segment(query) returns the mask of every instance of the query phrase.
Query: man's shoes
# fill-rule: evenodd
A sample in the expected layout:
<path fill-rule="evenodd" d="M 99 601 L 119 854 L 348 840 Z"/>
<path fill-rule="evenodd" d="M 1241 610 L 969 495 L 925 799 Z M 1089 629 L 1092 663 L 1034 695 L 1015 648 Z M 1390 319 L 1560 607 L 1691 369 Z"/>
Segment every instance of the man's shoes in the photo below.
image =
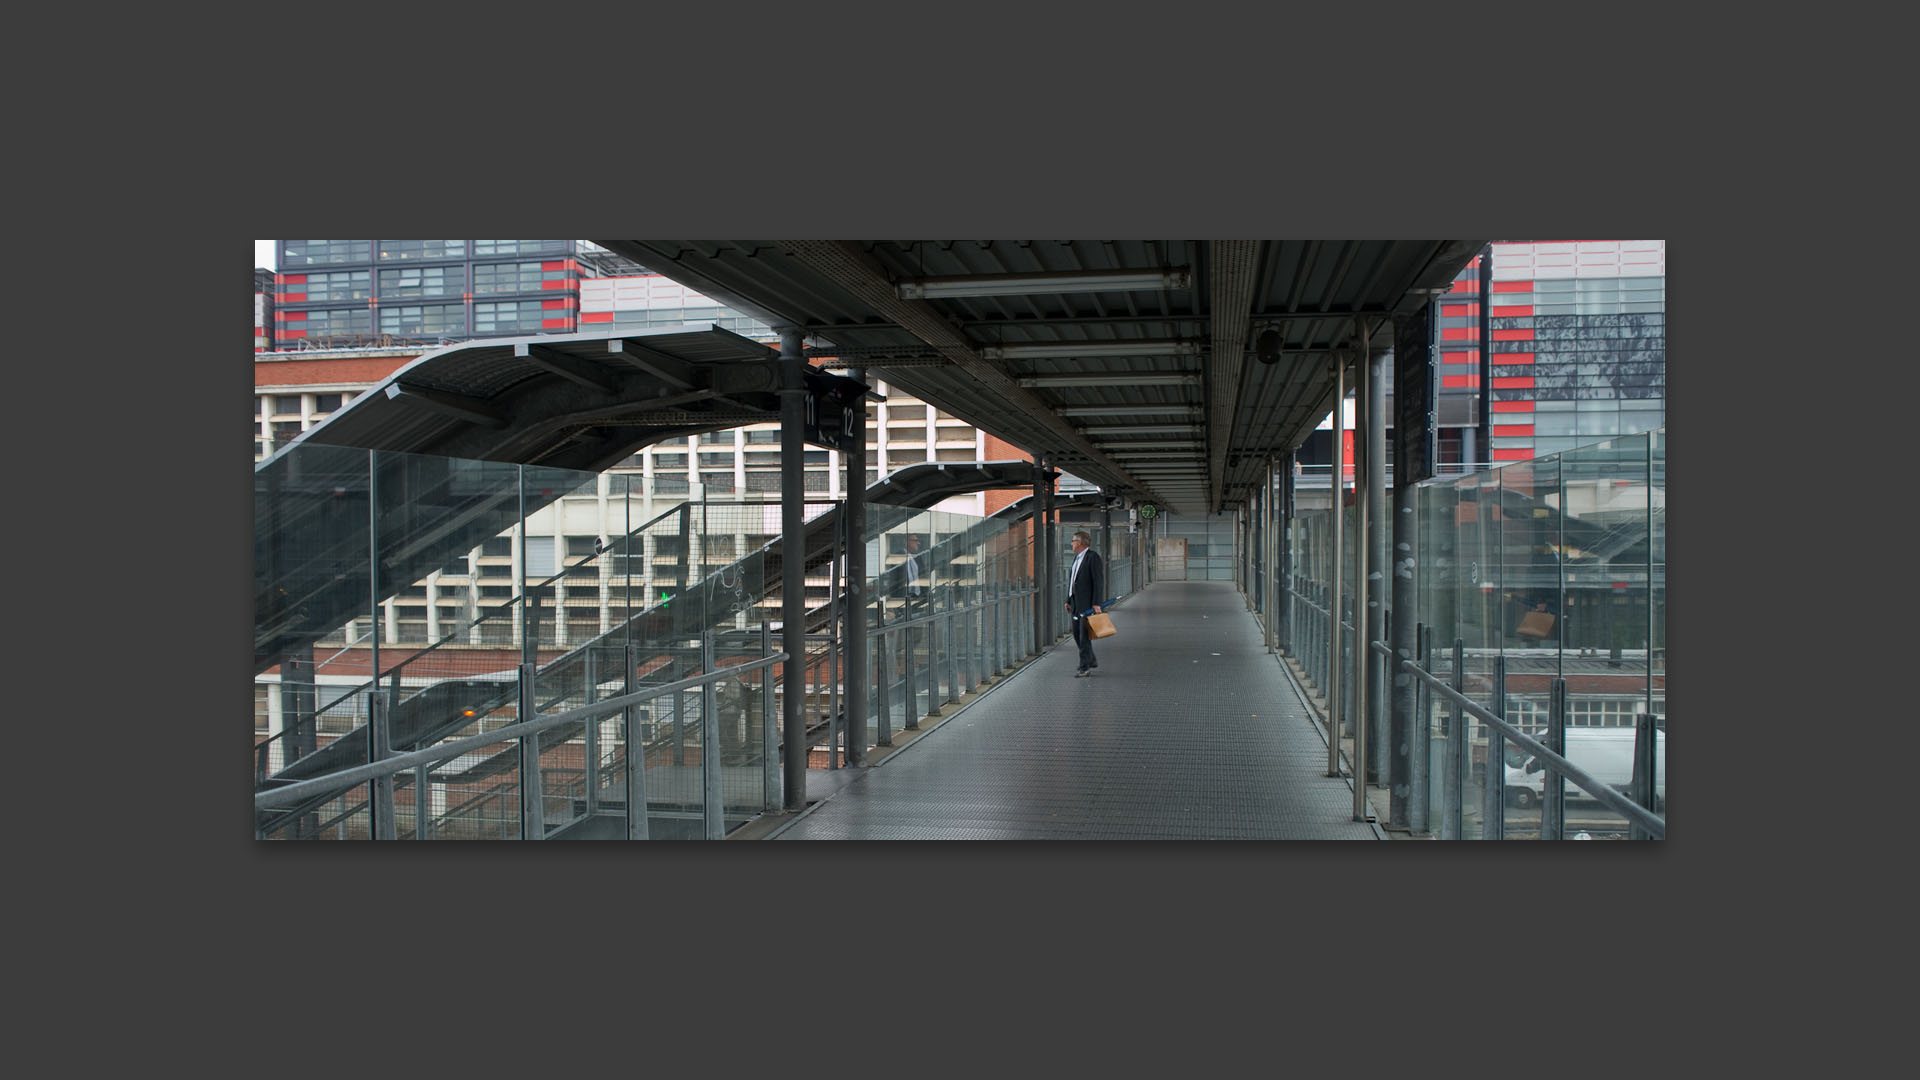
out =
<path fill-rule="evenodd" d="M 1077 669 L 1074 678 L 1080 678 L 1090 676 L 1090 669 L 1086 668 Z"/>

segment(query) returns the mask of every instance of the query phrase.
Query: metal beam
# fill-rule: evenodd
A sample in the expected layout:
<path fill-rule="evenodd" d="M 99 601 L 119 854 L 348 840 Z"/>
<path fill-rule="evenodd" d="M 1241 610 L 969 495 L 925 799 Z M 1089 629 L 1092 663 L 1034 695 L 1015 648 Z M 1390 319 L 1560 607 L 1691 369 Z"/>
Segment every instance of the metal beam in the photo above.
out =
<path fill-rule="evenodd" d="M 627 362 L 637 368 L 682 390 L 692 390 L 697 385 L 692 375 L 692 367 L 681 360 L 631 340 L 623 339 L 610 339 L 607 343 L 609 354 Z"/>
<path fill-rule="evenodd" d="M 397 382 L 388 385 L 385 392 L 389 399 L 492 428 L 506 428 L 509 422 L 505 415 L 482 400 L 464 395 L 405 386 Z"/>
<path fill-rule="evenodd" d="M 516 343 L 513 347 L 514 355 L 580 386 L 612 394 L 617 386 L 608 374 L 583 361 L 543 345 L 531 343 Z"/>

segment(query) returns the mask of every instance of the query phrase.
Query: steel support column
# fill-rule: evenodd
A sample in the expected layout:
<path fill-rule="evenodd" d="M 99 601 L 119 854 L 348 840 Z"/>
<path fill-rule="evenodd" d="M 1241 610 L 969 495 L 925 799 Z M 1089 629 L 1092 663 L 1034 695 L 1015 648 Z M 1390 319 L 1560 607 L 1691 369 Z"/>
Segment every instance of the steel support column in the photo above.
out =
<path fill-rule="evenodd" d="M 804 526 L 804 474 L 805 360 L 800 329 L 780 328 L 780 391 L 782 503 L 782 648 L 788 655 L 783 665 L 783 765 L 785 809 L 795 811 L 805 808 L 807 751 L 802 694 L 806 648 L 804 629 L 804 561 L 802 537 Z"/>
<path fill-rule="evenodd" d="M 1331 537 L 1330 589 L 1328 594 L 1329 646 L 1326 664 L 1326 691 L 1328 723 L 1328 777 L 1339 776 L 1341 696 L 1343 677 L 1341 658 L 1342 645 L 1341 616 L 1343 588 L 1344 498 L 1343 481 L 1345 465 L 1344 440 L 1344 402 L 1346 394 L 1346 357 L 1337 351 L 1332 360 L 1333 368 L 1334 394 L 1331 429 L 1330 511 Z"/>
<path fill-rule="evenodd" d="M 845 671 L 848 760 L 851 765 L 863 766 L 867 763 L 869 691 L 867 627 L 867 552 L 866 451 L 868 434 L 865 400 L 850 406 L 859 410 L 859 433 L 844 453 L 847 473 L 844 518 L 847 524 L 845 639 L 847 656 Z M 853 368 L 847 373 L 864 383 L 865 369 Z"/>
<path fill-rule="evenodd" d="M 1390 522 L 1386 489 L 1386 353 L 1375 355 L 1369 350 L 1368 396 L 1366 438 L 1367 523 L 1365 531 L 1367 602 L 1365 617 L 1367 647 L 1361 655 L 1368 707 L 1367 728 L 1370 734 L 1369 772 L 1371 784 L 1386 785 L 1389 774 L 1388 752 L 1390 740 L 1385 737 L 1385 658 L 1374 652 L 1370 643 L 1386 638 L 1386 610 L 1389 599 L 1386 580 L 1387 558 L 1385 536 Z"/>

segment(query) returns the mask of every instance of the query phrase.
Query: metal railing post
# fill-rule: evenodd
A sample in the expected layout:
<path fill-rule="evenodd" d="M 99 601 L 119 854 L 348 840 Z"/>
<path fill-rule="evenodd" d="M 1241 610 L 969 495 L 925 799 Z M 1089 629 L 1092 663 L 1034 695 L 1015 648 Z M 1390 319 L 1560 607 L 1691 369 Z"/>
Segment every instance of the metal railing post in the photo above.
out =
<path fill-rule="evenodd" d="M 430 778 L 430 768 L 425 762 L 416 767 L 414 781 L 414 839 L 419 840 L 432 839 L 433 833 Z"/>
<path fill-rule="evenodd" d="M 703 815 L 706 838 L 712 840 L 725 839 L 725 827 L 722 782 L 722 760 L 717 703 L 716 683 L 708 682 L 701 687 L 701 754 L 703 793 Z M 713 670 L 713 633 L 709 630 L 702 633 L 702 674 L 711 674 Z"/>
<path fill-rule="evenodd" d="M 1631 796 L 1635 803 L 1655 813 L 1663 813 L 1664 807 L 1656 805 L 1657 729 L 1654 715 L 1642 712 L 1635 715 L 1635 739 Z M 1629 830 L 1630 839 L 1637 840 L 1651 839 L 1651 833 L 1635 823 Z"/>
<path fill-rule="evenodd" d="M 780 807 L 782 803 L 781 783 L 784 777 L 784 771 L 775 767 L 779 754 L 774 705 L 774 674 L 772 668 L 761 668 L 760 672 L 763 757 L 761 761 L 763 794 L 763 808 L 771 810 Z M 763 617 L 761 621 L 761 659 L 773 655 L 770 624 Z"/>
<path fill-rule="evenodd" d="M 1562 840 L 1564 833 L 1564 806 L 1565 786 L 1564 777 L 1549 766 L 1543 766 L 1544 793 L 1541 803 L 1540 840 Z M 1565 757 L 1565 679 L 1557 676 L 1550 684 L 1548 730 L 1545 746 L 1555 754 Z"/>
<path fill-rule="evenodd" d="M 1488 732 L 1485 771 L 1483 781 L 1483 807 L 1482 840 L 1504 840 L 1505 771 L 1504 752 L 1505 738 L 1497 727 L 1487 724 Z M 1495 657 L 1491 712 L 1504 718 L 1506 714 L 1506 690 L 1507 686 L 1506 657 L 1503 653 Z"/>
<path fill-rule="evenodd" d="M 876 623 L 870 637 L 876 651 L 874 669 L 876 681 L 878 712 L 878 721 L 875 741 L 877 745 L 891 746 L 891 693 L 893 680 L 892 657 L 888 642 L 889 633 L 886 628 L 884 600 L 876 610 Z"/>
<path fill-rule="evenodd" d="M 396 834 L 393 779 L 390 773 L 370 780 L 370 837 L 377 840 L 393 840 Z M 378 762 L 391 755 L 388 738 L 389 693 L 376 687 L 369 692 L 369 763 Z"/>
<path fill-rule="evenodd" d="M 630 704 L 624 708 L 626 755 L 625 785 L 627 838 L 631 840 L 647 840 L 650 836 L 645 791 L 646 743 L 638 706 Z M 625 694 L 636 692 L 636 660 L 633 646 L 630 642 L 623 647 L 624 666 L 622 682 Z"/>
<path fill-rule="evenodd" d="M 1409 726 L 1410 750 L 1409 775 L 1408 828 L 1413 834 L 1426 834 L 1430 831 L 1431 805 L 1430 754 L 1431 748 L 1430 694 L 1424 681 L 1417 678 Z M 1432 673 L 1432 629 L 1420 624 L 1415 631 L 1415 663 L 1423 672 Z"/>
<path fill-rule="evenodd" d="M 530 732 L 520 736 L 518 742 L 521 799 L 520 812 L 521 840 L 540 840 L 545 838 L 543 783 L 540 762 L 540 732 Z M 519 664 L 518 702 L 516 721 L 531 721 L 536 716 L 535 697 L 536 665 L 530 662 Z"/>
<path fill-rule="evenodd" d="M 1464 713 L 1457 704 L 1449 703 L 1446 719 L 1445 733 L 1447 753 L 1442 762 L 1442 814 L 1440 840 L 1458 840 L 1462 838 L 1463 782 L 1460 767 L 1461 728 L 1463 727 Z M 1455 690 L 1464 692 L 1464 641 L 1456 637 L 1452 651 L 1451 683 Z"/>

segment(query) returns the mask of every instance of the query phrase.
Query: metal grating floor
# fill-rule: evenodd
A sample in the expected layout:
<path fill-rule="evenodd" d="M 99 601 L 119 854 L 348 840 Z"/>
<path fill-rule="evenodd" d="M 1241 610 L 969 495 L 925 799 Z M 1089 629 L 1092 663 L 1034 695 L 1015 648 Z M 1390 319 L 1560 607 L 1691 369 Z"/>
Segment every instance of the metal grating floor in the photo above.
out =
<path fill-rule="evenodd" d="M 1373 825 L 1352 820 L 1353 792 L 1346 779 L 1326 777 L 1327 746 L 1232 583 L 1163 581 L 1153 584 L 1113 609 L 1119 634 L 1095 645 L 1099 666 L 1090 678 L 1073 678 L 1078 651 L 1068 638 L 947 720 L 851 780 L 771 836 L 781 840 L 1032 840 L 1377 839 Z"/>

